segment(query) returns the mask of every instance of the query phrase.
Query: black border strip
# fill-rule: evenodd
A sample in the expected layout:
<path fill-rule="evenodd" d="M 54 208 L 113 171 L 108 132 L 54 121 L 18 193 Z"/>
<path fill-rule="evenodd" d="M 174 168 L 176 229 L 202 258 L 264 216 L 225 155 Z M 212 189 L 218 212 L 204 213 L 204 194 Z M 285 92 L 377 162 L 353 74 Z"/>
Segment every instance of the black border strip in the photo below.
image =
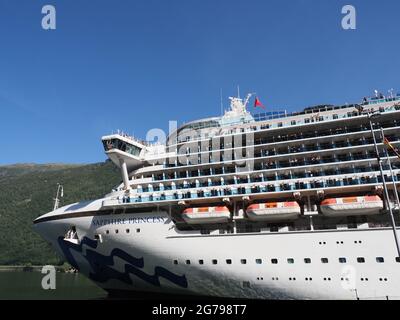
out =
<path fill-rule="evenodd" d="M 34 224 L 51 221 L 73 218 L 83 217 L 92 216 L 109 215 L 113 214 L 113 210 L 103 210 L 101 211 L 91 211 L 77 212 L 69 213 L 65 214 L 53 215 L 47 217 L 39 218 L 33 221 Z"/>

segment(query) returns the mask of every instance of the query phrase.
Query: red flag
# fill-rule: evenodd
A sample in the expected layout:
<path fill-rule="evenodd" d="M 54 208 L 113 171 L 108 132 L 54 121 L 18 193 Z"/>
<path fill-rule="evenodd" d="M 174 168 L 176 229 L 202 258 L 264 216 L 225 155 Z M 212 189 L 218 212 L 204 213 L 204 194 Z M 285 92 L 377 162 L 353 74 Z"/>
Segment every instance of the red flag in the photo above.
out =
<path fill-rule="evenodd" d="M 255 109 L 257 107 L 263 107 L 261 108 L 265 109 L 265 107 L 260 101 L 257 96 L 255 99 L 254 105 Z"/>

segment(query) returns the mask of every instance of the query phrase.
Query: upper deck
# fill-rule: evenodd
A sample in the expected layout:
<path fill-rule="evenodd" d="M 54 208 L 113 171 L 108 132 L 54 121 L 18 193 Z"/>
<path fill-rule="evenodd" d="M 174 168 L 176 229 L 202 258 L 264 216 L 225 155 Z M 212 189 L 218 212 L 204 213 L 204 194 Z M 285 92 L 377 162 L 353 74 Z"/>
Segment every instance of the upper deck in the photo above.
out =
<path fill-rule="evenodd" d="M 309 108 L 297 113 L 261 114 L 257 116 L 251 116 L 235 97 L 237 105 L 232 107 L 232 112 L 221 118 L 210 118 L 185 124 L 176 131 L 175 144 L 169 136 L 168 145 L 152 145 L 137 141 L 130 137 L 115 135 L 102 137 L 105 147 L 113 147 L 105 152 L 121 167 L 121 159 L 126 162 L 128 170 L 125 179 L 125 188 L 132 188 L 132 192 L 143 195 L 142 200 L 157 191 L 167 199 L 180 198 L 173 194 L 181 192 L 191 193 L 206 189 L 241 187 L 268 191 L 270 197 L 274 192 L 281 194 L 296 190 L 309 190 L 317 188 L 352 186 L 378 184 L 375 152 L 367 117 L 352 105 L 338 106 L 327 105 Z M 390 98 L 365 100 L 363 104 L 364 111 L 369 112 L 379 111 L 380 115 L 375 131 L 381 126 L 394 145 L 400 144 L 400 96 Z M 395 161 L 394 166 L 396 173 L 400 164 Z M 212 190 L 206 190 L 206 194 L 213 194 Z"/>

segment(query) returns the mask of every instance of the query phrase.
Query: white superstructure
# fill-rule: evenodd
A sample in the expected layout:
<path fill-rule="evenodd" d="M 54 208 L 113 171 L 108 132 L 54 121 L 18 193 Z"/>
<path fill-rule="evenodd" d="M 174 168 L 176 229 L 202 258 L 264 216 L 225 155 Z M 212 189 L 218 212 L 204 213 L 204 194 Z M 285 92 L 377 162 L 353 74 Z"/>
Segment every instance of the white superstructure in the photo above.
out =
<path fill-rule="evenodd" d="M 400 144 L 400 96 L 365 98 L 362 105 L 324 106 L 311 107 L 297 113 L 269 112 L 253 116 L 247 110 L 250 94 L 245 99 L 231 98 L 231 109 L 222 116 L 187 123 L 169 135 L 165 145 L 148 143 L 121 133 L 104 136 L 102 140 L 107 155 L 121 170 L 122 184 L 102 199 L 65 206 L 35 219 L 35 228 L 74 267 L 111 293 L 131 291 L 267 299 L 400 299 L 400 262 L 389 212 L 399 222 L 399 209 L 395 187 L 400 181 L 400 160 L 393 151 L 386 151 L 381 135 L 385 136 L 394 148 Z M 384 190 L 371 129 L 372 122 L 386 185 Z"/>

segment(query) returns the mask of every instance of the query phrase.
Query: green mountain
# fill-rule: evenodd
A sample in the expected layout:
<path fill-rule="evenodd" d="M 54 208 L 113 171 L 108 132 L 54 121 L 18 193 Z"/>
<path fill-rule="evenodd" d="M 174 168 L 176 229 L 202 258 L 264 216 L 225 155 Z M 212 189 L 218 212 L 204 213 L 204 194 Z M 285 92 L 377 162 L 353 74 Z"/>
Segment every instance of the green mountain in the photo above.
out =
<path fill-rule="evenodd" d="M 54 203 L 53 199 L 57 189 L 57 183 L 61 183 L 64 188 L 64 196 L 61 201 L 60 206 L 80 201 L 101 198 L 120 182 L 119 170 L 109 161 L 102 163 L 83 165 L 55 164 L 38 165 L 34 164 L 21 164 L 5 166 L 0 166 L 0 265 L 14 265 L 29 264 L 36 265 L 61 263 L 60 259 L 46 242 L 37 234 L 33 230 L 33 220 L 39 216 L 52 210 Z"/>

